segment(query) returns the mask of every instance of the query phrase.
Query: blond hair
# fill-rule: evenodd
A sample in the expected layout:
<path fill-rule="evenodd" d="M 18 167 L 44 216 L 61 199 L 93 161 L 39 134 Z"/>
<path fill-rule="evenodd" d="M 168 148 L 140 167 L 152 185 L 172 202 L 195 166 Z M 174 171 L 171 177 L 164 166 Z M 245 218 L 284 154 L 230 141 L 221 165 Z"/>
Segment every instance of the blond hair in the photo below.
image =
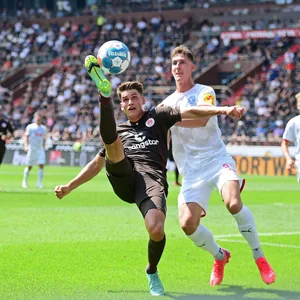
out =
<path fill-rule="evenodd" d="M 134 89 L 138 91 L 141 95 L 143 95 L 143 91 L 144 89 L 143 84 L 137 81 L 127 81 L 129 82 L 125 82 L 118 86 L 117 93 L 120 100 L 121 98 L 121 93 L 125 91 Z"/>
<path fill-rule="evenodd" d="M 298 102 L 300 99 L 300 92 L 296 94 L 295 97 Z"/>
<path fill-rule="evenodd" d="M 178 54 L 182 54 L 187 57 L 190 61 L 194 62 L 194 57 L 192 53 L 189 49 L 189 48 L 184 45 L 179 45 L 181 46 L 178 46 L 173 50 L 171 56 L 171 58 L 172 60 L 174 56 Z"/>

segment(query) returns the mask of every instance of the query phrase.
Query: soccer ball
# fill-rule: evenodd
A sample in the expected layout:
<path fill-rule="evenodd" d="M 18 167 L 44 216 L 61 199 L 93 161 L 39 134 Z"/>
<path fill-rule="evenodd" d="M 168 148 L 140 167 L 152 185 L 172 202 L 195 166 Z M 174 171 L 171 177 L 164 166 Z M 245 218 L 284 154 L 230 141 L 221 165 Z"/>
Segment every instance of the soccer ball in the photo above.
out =
<path fill-rule="evenodd" d="M 101 68 L 105 74 L 119 74 L 123 72 L 128 68 L 131 58 L 129 50 L 127 46 L 123 43 L 114 39 L 103 44 L 100 48 L 97 54 L 97 59 Z"/>

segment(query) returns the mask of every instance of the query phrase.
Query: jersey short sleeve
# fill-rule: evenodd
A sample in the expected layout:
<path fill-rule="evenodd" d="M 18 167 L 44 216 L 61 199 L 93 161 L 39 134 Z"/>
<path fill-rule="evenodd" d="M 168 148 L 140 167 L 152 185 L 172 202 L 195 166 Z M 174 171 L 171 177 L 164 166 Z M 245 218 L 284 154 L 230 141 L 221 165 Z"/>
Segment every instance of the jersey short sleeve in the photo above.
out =
<path fill-rule="evenodd" d="M 47 137 L 47 130 L 46 126 L 43 126 L 44 132 L 44 139 L 48 138 Z"/>
<path fill-rule="evenodd" d="M 294 125 L 295 123 L 293 119 L 291 119 L 287 124 L 285 130 L 283 134 L 283 139 L 288 141 L 291 142 L 295 142 L 296 136 L 295 138 L 295 134 Z"/>
<path fill-rule="evenodd" d="M 28 124 L 25 130 L 25 135 L 28 136 L 30 135 L 30 130 L 31 126 L 29 125 Z"/>
<path fill-rule="evenodd" d="M 9 122 L 7 123 L 8 127 L 8 131 L 12 134 L 13 134 L 14 130 L 11 124 Z"/>
<path fill-rule="evenodd" d="M 181 121 L 181 116 L 180 109 L 176 107 L 164 106 L 160 107 L 156 107 L 155 109 L 157 117 L 156 115 L 156 117 L 160 122 L 164 122 L 168 128 L 172 127 L 174 124 L 180 121 Z"/>
<path fill-rule="evenodd" d="M 103 144 L 98 153 L 99 156 L 104 157 L 105 157 L 105 155 L 106 151 L 104 146 Z"/>
<path fill-rule="evenodd" d="M 216 96 L 215 92 L 212 87 L 207 86 L 204 90 L 199 93 L 198 100 L 198 105 L 203 104 L 207 104 L 215 106 L 216 104 Z"/>

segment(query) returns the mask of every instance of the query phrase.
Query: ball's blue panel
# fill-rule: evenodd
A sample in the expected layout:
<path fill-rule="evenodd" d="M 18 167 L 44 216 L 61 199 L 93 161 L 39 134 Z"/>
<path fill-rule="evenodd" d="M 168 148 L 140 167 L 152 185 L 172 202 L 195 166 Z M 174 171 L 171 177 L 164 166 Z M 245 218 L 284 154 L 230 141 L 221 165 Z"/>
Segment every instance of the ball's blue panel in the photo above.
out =
<path fill-rule="evenodd" d="M 111 74 L 118 74 L 121 70 L 121 68 L 120 67 L 116 67 L 114 66 L 110 68 L 109 71 Z"/>
<path fill-rule="evenodd" d="M 128 52 L 129 52 L 129 50 L 127 46 L 123 43 L 121 43 L 123 48 Z"/>
<path fill-rule="evenodd" d="M 109 69 L 112 65 L 112 61 L 107 57 L 106 57 L 102 59 L 102 64 L 105 68 Z"/>

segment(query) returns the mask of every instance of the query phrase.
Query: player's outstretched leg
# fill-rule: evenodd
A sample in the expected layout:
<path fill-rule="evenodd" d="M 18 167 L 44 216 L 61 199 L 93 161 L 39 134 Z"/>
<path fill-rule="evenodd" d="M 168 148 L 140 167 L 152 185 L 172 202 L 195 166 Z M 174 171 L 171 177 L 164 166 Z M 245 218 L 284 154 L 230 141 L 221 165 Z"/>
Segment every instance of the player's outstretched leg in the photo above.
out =
<path fill-rule="evenodd" d="M 114 110 L 112 102 L 110 98 L 111 90 L 111 86 L 110 82 L 106 79 L 102 70 L 99 65 L 97 60 L 94 56 L 90 55 L 85 58 L 85 66 L 90 76 L 95 83 L 99 91 L 100 95 L 99 102 L 100 100 L 100 132 L 103 142 L 107 145 L 112 144 L 117 140 L 116 123 L 114 117 Z"/>
<path fill-rule="evenodd" d="M 39 167 L 38 175 L 37 188 L 38 188 L 42 189 L 43 187 L 42 181 L 44 174 L 44 169 L 41 167 Z"/>
<path fill-rule="evenodd" d="M 229 259 L 231 256 L 229 251 L 225 249 L 222 248 L 221 250 L 223 253 L 223 259 L 221 260 L 219 260 L 215 258 L 211 275 L 210 280 L 210 285 L 215 286 L 215 285 L 219 285 L 222 281 L 224 276 L 224 269 L 226 264 L 229 263 Z"/>
<path fill-rule="evenodd" d="M 25 167 L 23 174 L 22 187 L 22 188 L 27 189 L 28 187 L 28 186 L 27 182 L 30 170 L 29 167 Z"/>
<path fill-rule="evenodd" d="M 152 274 L 146 274 L 148 281 L 150 292 L 152 296 L 160 296 L 164 294 L 164 289 L 161 281 L 159 277 L 158 272 L 156 272 Z"/>
<path fill-rule="evenodd" d="M 261 275 L 262 280 L 267 284 L 270 284 L 274 282 L 276 278 L 275 273 L 271 266 L 267 261 L 261 248 L 259 239 L 253 216 L 249 209 L 243 204 L 241 211 L 233 215 L 236 220 L 240 233 L 242 234 L 248 243 L 252 250 L 253 257 L 256 263 Z"/>
<path fill-rule="evenodd" d="M 222 282 L 224 275 L 224 270 L 225 266 L 229 261 L 230 255 L 229 251 L 222 248 L 218 245 L 213 236 L 211 232 L 203 225 L 199 224 L 195 231 L 191 234 L 186 236 L 191 239 L 195 245 L 203 250 L 208 251 L 214 258 L 214 263 L 210 279 L 210 285 L 215 286 L 213 285 L 218 285 Z M 197 208 L 197 205 L 192 208 Z"/>
<path fill-rule="evenodd" d="M 88 55 L 85 59 L 85 67 L 90 76 L 95 83 L 101 95 L 106 98 L 109 98 L 111 93 L 111 84 L 106 78 L 101 68 L 100 67 L 96 57 L 92 56 L 93 55 Z"/>

